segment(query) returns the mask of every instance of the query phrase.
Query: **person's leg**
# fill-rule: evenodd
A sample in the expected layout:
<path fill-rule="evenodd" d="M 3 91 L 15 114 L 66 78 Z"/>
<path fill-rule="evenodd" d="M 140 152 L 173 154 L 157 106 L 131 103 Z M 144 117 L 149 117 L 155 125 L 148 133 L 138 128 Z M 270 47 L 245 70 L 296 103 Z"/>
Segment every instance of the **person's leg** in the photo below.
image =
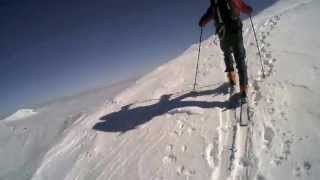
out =
<path fill-rule="evenodd" d="M 225 38 L 220 40 L 220 45 L 221 49 L 223 52 L 225 65 L 226 67 L 225 72 L 227 72 L 227 76 L 229 81 L 232 85 L 235 85 L 236 83 L 236 77 L 234 72 L 233 61 L 232 52 L 230 44 L 231 43 L 227 41 L 229 40 Z"/>
<path fill-rule="evenodd" d="M 234 71 L 233 62 L 232 53 L 231 49 L 230 42 L 228 42 L 227 38 L 223 38 L 225 39 L 220 40 L 220 45 L 222 52 L 223 50 L 224 60 L 226 68 L 225 72 L 229 72 Z"/>
<path fill-rule="evenodd" d="M 232 47 L 233 47 L 234 56 L 236 63 L 238 71 L 240 84 L 240 91 L 246 95 L 247 88 L 248 82 L 247 68 L 245 59 L 246 57 L 246 52 L 243 43 L 242 29 L 238 33 L 233 35 L 235 37 L 231 38 L 233 39 Z"/>

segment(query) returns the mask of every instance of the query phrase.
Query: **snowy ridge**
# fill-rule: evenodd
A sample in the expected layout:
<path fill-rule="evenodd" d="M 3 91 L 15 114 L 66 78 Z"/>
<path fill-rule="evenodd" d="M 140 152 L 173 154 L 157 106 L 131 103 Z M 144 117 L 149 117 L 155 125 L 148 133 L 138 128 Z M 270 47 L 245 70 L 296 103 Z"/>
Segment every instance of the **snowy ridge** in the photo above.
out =
<path fill-rule="evenodd" d="M 7 117 L 2 120 L 7 121 L 13 121 L 28 118 L 26 117 L 30 117 L 37 114 L 37 112 L 35 110 L 31 109 L 21 109 L 19 110 L 13 114 L 8 117 Z"/>

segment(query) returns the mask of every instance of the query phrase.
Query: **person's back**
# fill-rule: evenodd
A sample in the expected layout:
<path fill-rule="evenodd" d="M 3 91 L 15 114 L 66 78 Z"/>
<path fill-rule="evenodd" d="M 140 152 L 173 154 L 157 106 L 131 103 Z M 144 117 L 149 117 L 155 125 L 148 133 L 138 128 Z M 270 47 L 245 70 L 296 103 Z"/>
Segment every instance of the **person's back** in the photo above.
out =
<path fill-rule="evenodd" d="M 235 74 L 233 64 L 232 54 L 233 52 L 237 67 L 239 76 L 240 84 L 240 92 L 243 98 L 247 96 L 247 83 L 248 85 L 247 69 L 245 61 L 246 53 L 243 45 L 242 28 L 242 23 L 240 19 L 240 11 L 251 15 L 252 8 L 240 0 L 211 0 L 211 4 L 206 13 L 202 17 L 199 22 L 199 27 L 204 27 L 209 21 L 214 20 L 216 29 L 216 33 L 218 34 L 220 41 L 220 46 L 224 54 L 224 59 L 226 66 L 226 70 L 229 81 L 232 85 L 236 85 Z"/>

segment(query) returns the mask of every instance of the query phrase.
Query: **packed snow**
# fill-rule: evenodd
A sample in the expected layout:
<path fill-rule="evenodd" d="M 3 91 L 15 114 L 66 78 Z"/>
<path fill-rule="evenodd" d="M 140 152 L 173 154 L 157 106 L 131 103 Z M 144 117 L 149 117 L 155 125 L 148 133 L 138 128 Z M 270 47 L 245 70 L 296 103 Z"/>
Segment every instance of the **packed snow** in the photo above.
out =
<path fill-rule="evenodd" d="M 18 121 L 0 121 L 0 179 L 26 179 L 41 180 L 60 179 L 71 180 L 75 179 L 122 180 L 126 179 L 139 180 L 227 180 L 269 180 L 292 179 L 317 180 L 320 175 L 320 158 L 319 154 L 320 144 L 320 92 L 320 54 L 320 38 L 316 35 L 320 26 L 319 15 L 320 1 L 310 0 L 280 0 L 253 18 L 261 50 L 266 77 L 262 78 L 261 66 L 249 18 L 244 21 L 244 40 L 247 52 L 247 60 L 250 84 L 249 101 L 251 121 L 247 127 L 239 126 L 239 107 L 230 107 L 230 88 L 226 81 L 222 53 L 217 39 L 214 35 L 202 43 L 200 64 L 196 92 L 192 92 L 198 48 L 198 44 L 194 45 L 178 57 L 136 81 L 108 89 L 100 89 L 53 103 L 35 110 L 38 113 Z"/>

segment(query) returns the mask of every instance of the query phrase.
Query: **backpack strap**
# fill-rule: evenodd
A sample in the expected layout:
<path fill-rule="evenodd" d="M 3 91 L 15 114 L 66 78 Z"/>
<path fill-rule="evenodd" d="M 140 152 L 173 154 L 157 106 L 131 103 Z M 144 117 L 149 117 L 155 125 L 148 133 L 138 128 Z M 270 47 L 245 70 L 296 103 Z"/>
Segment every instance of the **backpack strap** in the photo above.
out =
<path fill-rule="evenodd" d="M 229 21 L 236 20 L 239 18 L 235 15 L 234 8 L 235 7 L 232 7 L 230 0 L 211 0 L 212 4 L 213 2 L 213 8 L 215 12 L 214 13 L 216 19 L 219 24 L 225 24 L 230 22 L 223 22 L 225 21 Z M 221 14 L 223 13 L 227 13 L 227 15 L 225 14 Z M 225 3 L 226 4 L 221 4 L 221 3 Z M 221 7 L 222 6 L 224 7 Z"/>
<path fill-rule="evenodd" d="M 214 4 L 214 7 L 217 18 L 219 24 L 223 24 L 224 23 L 222 18 L 220 9 L 218 4 L 218 0 L 213 0 Z"/>

